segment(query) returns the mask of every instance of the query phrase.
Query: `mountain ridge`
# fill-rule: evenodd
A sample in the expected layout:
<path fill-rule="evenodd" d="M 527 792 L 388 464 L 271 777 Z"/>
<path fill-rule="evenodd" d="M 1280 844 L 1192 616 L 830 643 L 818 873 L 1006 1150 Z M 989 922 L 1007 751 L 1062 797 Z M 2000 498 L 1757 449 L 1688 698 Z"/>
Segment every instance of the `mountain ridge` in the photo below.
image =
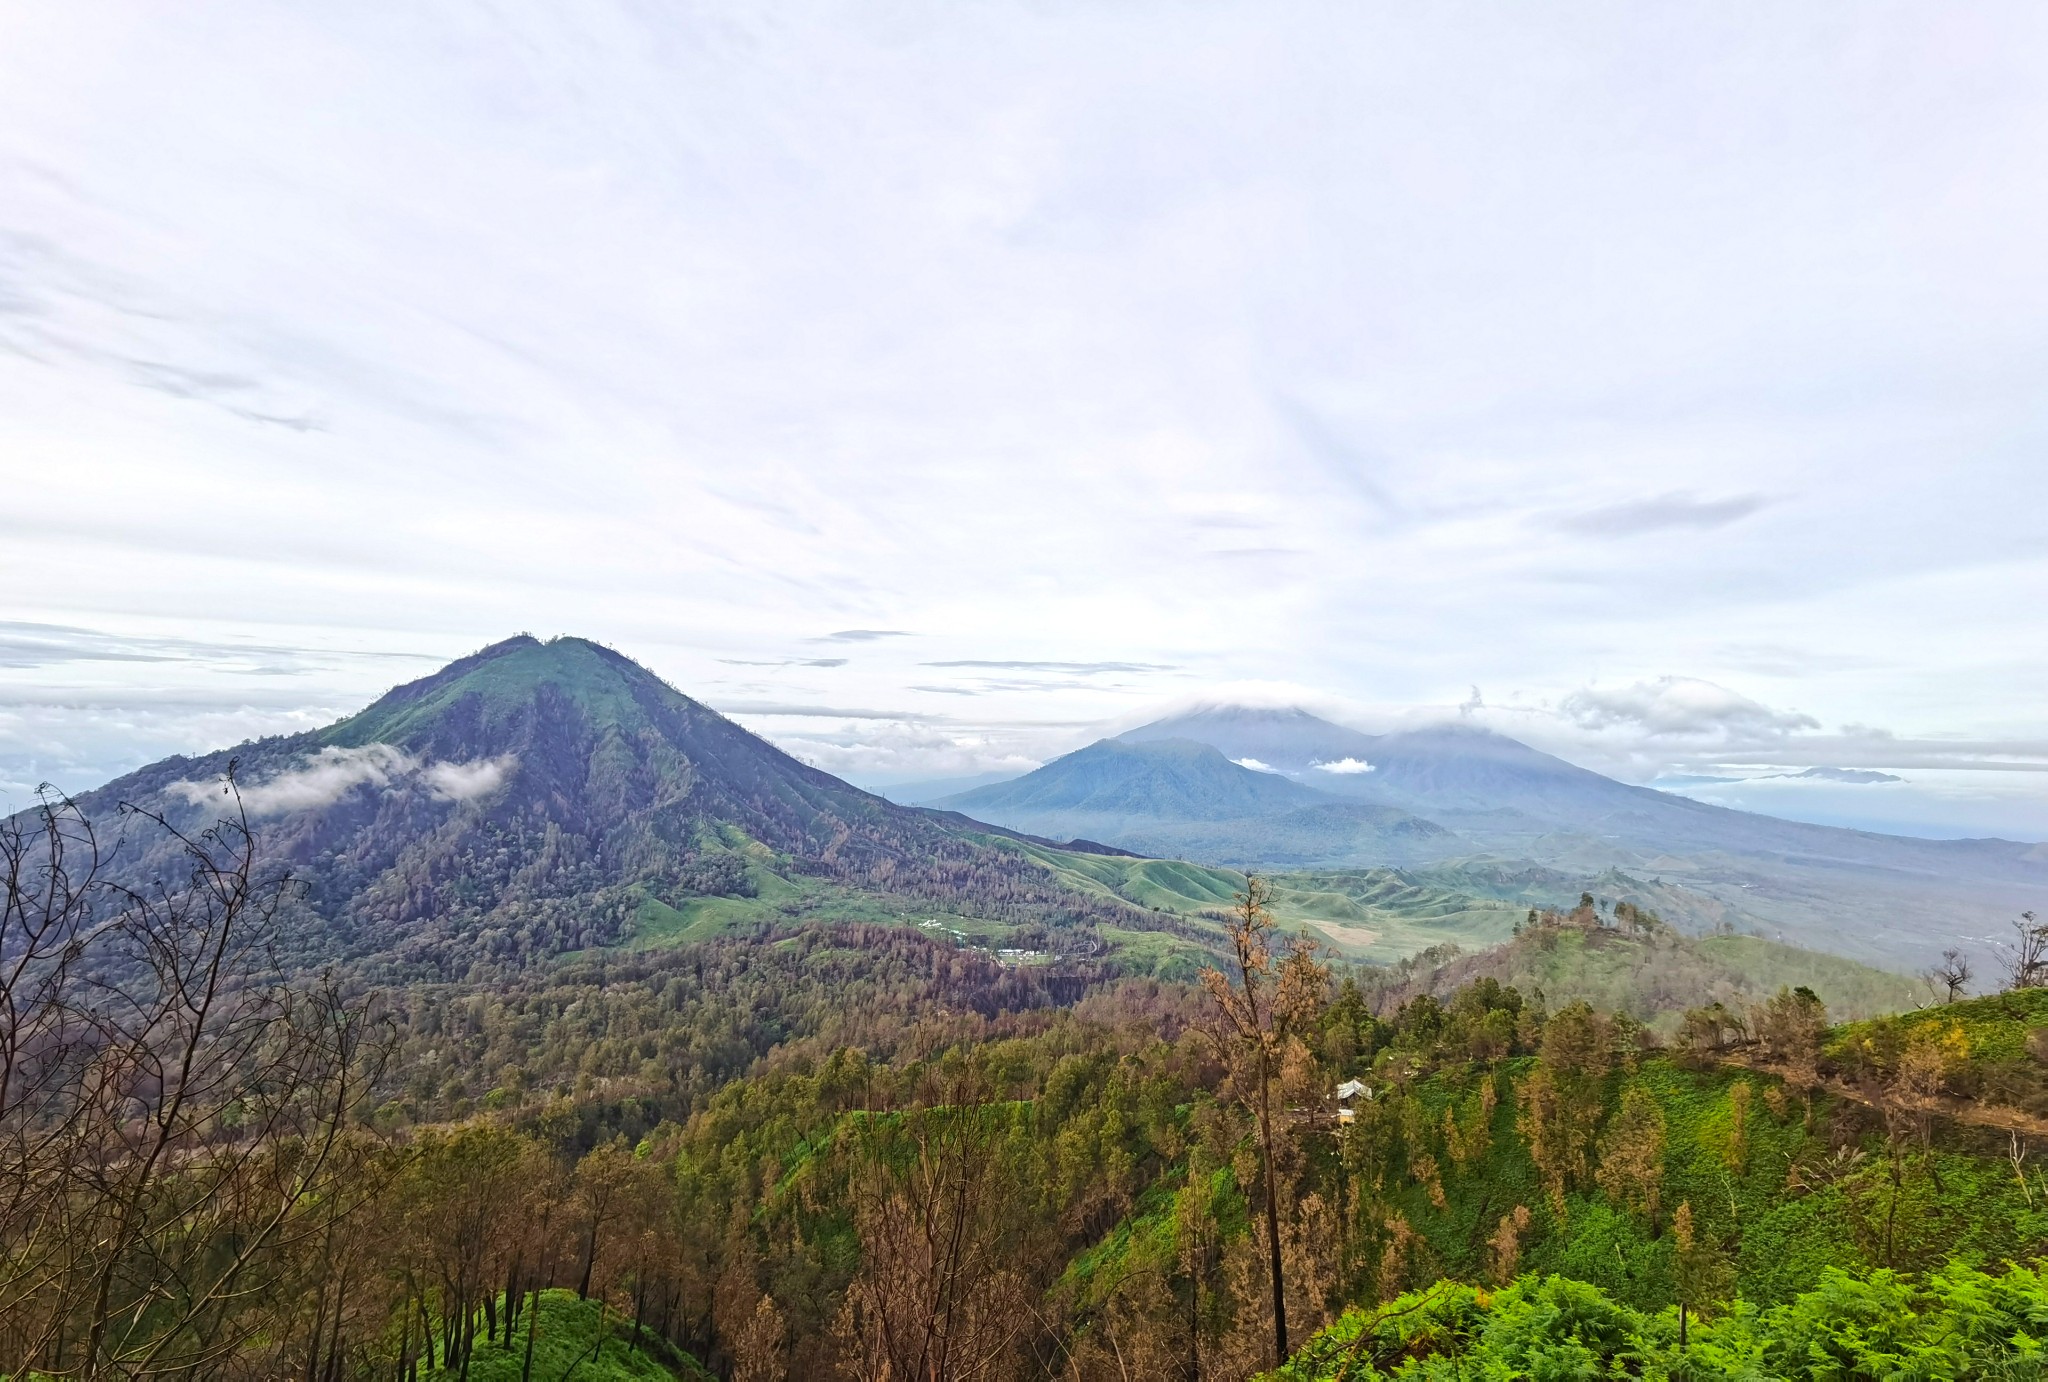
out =
<path fill-rule="evenodd" d="M 1187 821 L 1174 810 L 1106 815 L 1022 809 L 1067 759 L 973 794 L 972 810 L 1021 828 L 1069 827 L 1128 848 L 1238 867 L 1398 866 L 1453 859 L 1523 861 L 1586 876 L 1616 870 L 1681 887 L 1765 931 L 1819 949 L 1895 966 L 1924 966 L 1946 946 L 1960 944 L 1991 961 L 1990 933 L 2048 899 L 2048 856 L 2040 846 L 2001 840 L 1930 840 L 1781 820 L 1622 783 L 1482 727 L 1451 723 L 1376 736 L 1334 724 L 1300 708 L 1210 706 L 1126 730 L 1111 743 L 1205 742 L 1226 760 L 1252 760 L 1326 798 L 1400 814 L 1386 819 L 1421 822 L 1396 831 L 1362 826 L 1348 833 L 1272 810 L 1241 817 L 1228 828 Z"/>
<path fill-rule="evenodd" d="M 260 821 L 266 853 L 304 880 L 291 928 L 303 961 L 342 958 L 406 972 L 512 965 L 627 938 L 645 905 L 751 894 L 770 871 L 909 905 L 964 905 L 984 914 L 1072 929 L 1103 921 L 1138 930 L 1169 924 L 1146 909 L 1073 888 L 999 829 L 894 804 L 798 761 L 619 654 L 583 639 L 505 639 L 393 690 L 331 726 L 149 765 L 77 798 L 89 816 L 110 820 L 121 802 L 139 803 L 184 830 L 202 829 L 229 804 L 218 781 L 234 764 L 245 807 Z M 136 881 L 175 868 L 175 843 L 134 833 L 112 871 Z"/>

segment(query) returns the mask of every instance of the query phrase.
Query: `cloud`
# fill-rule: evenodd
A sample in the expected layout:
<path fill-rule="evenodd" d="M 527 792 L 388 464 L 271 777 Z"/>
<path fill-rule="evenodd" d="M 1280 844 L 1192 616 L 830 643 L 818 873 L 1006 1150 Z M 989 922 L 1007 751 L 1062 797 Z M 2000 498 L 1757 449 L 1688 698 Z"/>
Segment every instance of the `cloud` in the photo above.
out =
<path fill-rule="evenodd" d="M 1075 662 L 1022 660 L 965 660 L 929 661 L 921 665 L 938 668 L 965 668 L 1022 671 L 1039 671 L 1086 675 L 1113 673 L 1135 673 L 1178 670 L 1175 664 L 1111 661 Z"/>
<path fill-rule="evenodd" d="M 724 714 L 801 718 L 917 722 L 937 718 L 929 715 L 904 711 L 836 707 L 808 704 L 767 701 L 722 701 L 712 707 Z"/>
<path fill-rule="evenodd" d="M 448 800 L 461 802 L 474 800 L 494 793 L 517 767 L 516 755 L 507 754 L 463 763 L 442 762 L 429 765 L 420 770 L 420 775 L 438 797 Z"/>
<path fill-rule="evenodd" d="M 1234 764 L 1252 771 L 1263 773 L 1276 774 L 1280 771 L 1252 756 L 1238 759 L 1231 760 Z"/>
<path fill-rule="evenodd" d="M 242 804 L 253 815 L 274 815 L 326 806 L 359 786 L 388 787 L 396 779 L 413 771 L 416 765 L 409 755 L 389 745 L 374 744 L 357 748 L 328 747 L 318 751 L 306 765 L 263 780 L 239 784 Z M 224 790 L 220 782 L 181 782 L 170 785 L 169 792 L 195 803 L 217 796 Z"/>
<path fill-rule="evenodd" d="M 1377 770 L 1370 762 L 1353 757 L 1347 757 L 1333 762 L 1315 762 L 1310 765 L 1315 770 L 1338 775 L 1352 775 L 1369 773 Z"/>
<path fill-rule="evenodd" d="M 755 667 L 784 667 L 797 666 L 815 668 L 834 668 L 848 665 L 849 659 L 844 658 L 788 659 L 775 659 L 761 660 L 722 658 L 717 660 L 723 665 Z"/>
<path fill-rule="evenodd" d="M 278 426 L 301 433 L 326 430 L 326 424 L 316 417 L 272 412 L 250 407 L 239 401 L 261 386 L 255 379 L 229 374 L 185 369 L 158 361 L 132 359 L 123 361 L 132 377 L 141 385 L 180 399 L 212 404 L 246 421 Z"/>
<path fill-rule="evenodd" d="M 1799 772 L 1764 775 L 1771 778 L 1808 779 L 1845 784 L 1870 784 L 1903 782 L 1907 779 L 1893 774 L 1872 770 L 1817 766 Z"/>
<path fill-rule="evenodd" d="M 1753 741 L 1761 738 L 1778 739 L 1796 731 L 1819 729 L 1819 722 L 1807 714 L 1778 711 L 1730 689 L 1696 678 L 1666 676 L 1620 688 L 1586 688 L 1573 692 L 1560 703 L 1560 711 L 1579 728 L 1591 731 L 1631 730 L 1657 737 Z"/>
<path fill-rule="evenodd" d="M 363 786 L 384 792 L 418 782 L 437 799 L 457 802 L 472 801 L 499 789 L 516 767 L 516 756 L 506 755 L 462 763 L 448 762 L 424 763 L 402 749 L 382 743 L 350 748 L 328 746 L 318 751 L 304 764 L 258 781 L 239 784 L 242 806 L 253 816 L 271 816 L 326 807 Z M 225 791 L 222 781 L 176 782 L 167 791 L 194 804 L 218 798 Z"/>
<path fill-rule="evenodd" d="M 1587 536 L 1622 537 L 1675 529 L 1713 530 L 1728 526 L 1764 508 L 1770 501 L 1765 496 L 1753 493 L 1708 500 L 1683 491 L 1587 509 L 1549 520 L 1550 525 L 1571 533 Z"/>
<path fill-rule="evenodd" d="M 2005 177 L 2048 133 L 2048 8 L 1997 1 L 1955 42 L 1932 6 L 1873 10 L 1859 36 L 1884 70 L 1834 60 L 1825 11 L 1672 7 L 1589 36 L 1553 6 L 1476 30 L 1449 7 L 1199 5 L 1169 26 L 1147 5 L 935 7 L 907 27 L 861 6 L 730 9 L 706 41 L 682 41 L 661 6 L 608 6 L 604 23 L 532 0 L 508 0 L 476 27 L 455 7 L 301 6 L 282 24 L 205 24 L 172 7 L 130 6 L 114 49 L 90 6 L 62 6 L 0 48 L 0 421 L 10 602 L 21 618 L 102 618 L 193 637 L 197 618 L 266 643 L 315 625 L 411 647 L 534 622 L 650 649 L 685 689 L 709 657 L 861 652 L 824 687 L 725 686 L 734 696 L 981 709 L 991 718 L 1122 715 L 1144 673 L 948 670 L 974 693 L 930 702 L 889 662 L 1024 650 L 1298 681 L 1392 707 L 1451 709 L 1470 681 L 1538 701 L 1559 752 L 1660 771 L 1680 739 L 1630 724 L 1589 731 L 1551 712 L 1579 683 L 1686 669 L 1835 722 L 1861 715 L 1919 733 L 2043 735 L 2044 597 L 2038 378 L 2027 351 L 2048 273 L 2030 238 L 2048 208 L 2042 179 Z M 127 766 L 235 740 L 211 726 L 154 731 L 166 663 L 76 656 L 37 686 L 126 685 L 126 709 L 15 737 L 36 760 Z M 1893 762 L 1766 728 L 1750 749 L 1707 736 L 1686 748 L 1773 771 Z M 299 676 L 299 706 L 353 706 L 374 692 L 364 678 Z M 372 84 L 380 119 L 322 118 Z M 232 709 L 262 677 L 207 676 Z M 1215 547 L 1301 549 L 1306 557 L 1210 555 Z M 1042 695 L 1026 674 L 1097 685 Z M 1766 649 L 1749 665 L 1716 652 L 1736 640 Z M 1330 178 L 1331 149 L 1372 177 Z M 241 422 L 235 409 L 332 429 Z"/>
<path fill-rule="evenodd" d="M 294 674 L 302 669 L 295 663 L 302 659 L 356 657 L 422 659 L 425 655 L 409 653 L 332 651 L 299 646 L 119 634 L 91 628 L 17 620 L 0 620 L 0 668 L 29 669 L 73 663 L 201 663 L 236 671 L 256 671 L 276 675 Z"/>

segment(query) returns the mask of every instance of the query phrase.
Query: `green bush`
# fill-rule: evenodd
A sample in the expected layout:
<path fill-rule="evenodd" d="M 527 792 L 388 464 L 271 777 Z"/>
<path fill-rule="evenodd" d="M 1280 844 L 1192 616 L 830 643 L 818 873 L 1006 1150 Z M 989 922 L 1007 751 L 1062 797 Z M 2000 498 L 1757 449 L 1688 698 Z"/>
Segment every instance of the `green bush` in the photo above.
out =
<path fill-rule="evenodd" d="M 1588 1379 L 1617 1377 L 1845 1382 L 1855 1379 L 2041 1378 L 2048 1375 L 2048 1281 L 2038 1269 L 2010 1265 L 1997 1276 L 1954 1264 L 1921 1278 L 1880 1270 L 1859 1276 L 1829 1267 L 1817 1288 L 1765 1311 L 1739 1302 L 1714 1320 L 1691 1320 L 1683 1347 L 1675 1306 L 1653 1314 L 1630 1308 L 1591 1284 L 1556 1276 L 1523 1278 L 1498 1292 L 1446 1280 L 1370 1311 L 1355 1309 L 1316 1336 L 1274 1375 L 1275 1382 L 1370 1382 L 1374 1379 Z"/>

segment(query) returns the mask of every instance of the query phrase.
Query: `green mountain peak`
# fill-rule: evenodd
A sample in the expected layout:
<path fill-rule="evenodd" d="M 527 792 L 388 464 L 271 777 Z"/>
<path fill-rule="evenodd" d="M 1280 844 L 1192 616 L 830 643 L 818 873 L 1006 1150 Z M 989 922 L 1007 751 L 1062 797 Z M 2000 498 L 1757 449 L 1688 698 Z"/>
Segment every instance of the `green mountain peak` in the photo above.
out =
<path fill-rule="evenodd" d="M 511 732 L 514 723 L 538 700 L 552 697 L 573 705 L 588 725 L 633 731 L 647 726 L 652 705 L 701 708 L 634 661 L 589 640 L 565 635 L 544 641 L 521 633 L 455 661 L 424 678 L 398 686 L 363 711 L 319 732 L 319 742 L 345 748 L 381 743 L 408 748 L 428 747 L 419 740 L 432 737 L 440 721 L 467 705 L 483 738 Z"/>

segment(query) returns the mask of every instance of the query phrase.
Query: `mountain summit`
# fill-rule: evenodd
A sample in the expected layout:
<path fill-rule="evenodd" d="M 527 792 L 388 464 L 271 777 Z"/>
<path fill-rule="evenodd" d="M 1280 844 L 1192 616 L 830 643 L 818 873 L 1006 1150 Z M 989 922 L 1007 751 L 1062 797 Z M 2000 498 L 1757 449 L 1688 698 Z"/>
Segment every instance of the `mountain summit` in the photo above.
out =
<path fill-rule="evenodd" d="M 1926 840 L 1793 822 L 1725 808 L 1611 779 L 1483 727 L 1457 722 L 1376 736 L 1338 725 L 1298 708 L 1212 706 L 1126 731 L 1119 742 L 1143 747 L 1168 742 L 1206 744 L 1229 760 L 1253 761 L 1355 811 L 1369 805 L 1435 831 L 1331 832 L 1324 812 L 1273 811 L 1219 839 L 1215 830 L 1103 829 L 1096 836 L 1137 849 L 1180 848 L 1194 858 L 1262 866 L 1387 864 L 1454 854 L 1523 861 L 1589 875 L 1615 868 L 1685 889 L 1701 902 L 1696 918 L 1715 916 L 1833 952 L 1911 966 L 1924 965 L 1947 944 L 1978 943 L 2048 895 L 2048 862 L 2030 845 L 1998 840 Z M 1026 814 L 1010 807 L 1042 770 L 1010 784 L 998 821 L 1020 825 Z"/>
<path fill-rule="evenodd" d="M 1082 835 L 1145 853 L 1234 866 L 1297 865 L 1353 861 L 1412 862 L 1441 856 L 1450 838 L 1444 830 L 1401 809 L 1344 800 L 1268 768 L 1251 753 L 1236 762 L 1215 744 L 1169 735 L 1124 736 L 1096 742 L 1019 778 L 946 798 L 935 805 L 1021 830 L 1050 835 Z M 1273 753 L 1280 740 L 1269 734 L 1253 741 Z M 1231 739 L 1229 753 L 1244 748 L 1244 740 Z"/>
<path fill-rule="evenodd" d="M 966 824 L 890 803 L 796 760 L 612 650 L 582 639 L 519 636 L 491 646 L 391 691 L 361 712 L 320 730 L 152 765 L 80 798 L 89 815 L 106 820 L 120 801 L 141 804 L 185 828 L 203 828 L 226 804 L 220 779 L 233 761 L 242 798 L 269 856 L 286 862 L 307 886 L 292 940 L 305 958 L 378 958 L 404 970 L 460 972 L 478 963 L 502 965 L 627 938 L 644 906 L 674 907 L 694 898 L 749 895 L 772 874 L 907 898 L 946 899 L 1021 919 L 1078 920 L 1100 913 L 1130 924 L 1136 910 L 1075 892 L 1030 858 Z M 163 872 L 170 860 L 163 843 L 118 863 L 133 878 Z"/>
<path fill-rule="evenodd" d="M 1325 796 L 1275 773 L 1256 771 L 1231 760 L 1210 744 L 1179 738 L 1160 738 L 1140 742 L 1118 739 L 1103 739 L 1015 780 L 976 789 L 945 799 L 942 805 L 972 815 L 987 809 L 1014 816 L 1079 814 L 1094 817 L 1132 817 L 1183 820 L 1219 820 L 1271 813 L 1327 801 Z"/>

